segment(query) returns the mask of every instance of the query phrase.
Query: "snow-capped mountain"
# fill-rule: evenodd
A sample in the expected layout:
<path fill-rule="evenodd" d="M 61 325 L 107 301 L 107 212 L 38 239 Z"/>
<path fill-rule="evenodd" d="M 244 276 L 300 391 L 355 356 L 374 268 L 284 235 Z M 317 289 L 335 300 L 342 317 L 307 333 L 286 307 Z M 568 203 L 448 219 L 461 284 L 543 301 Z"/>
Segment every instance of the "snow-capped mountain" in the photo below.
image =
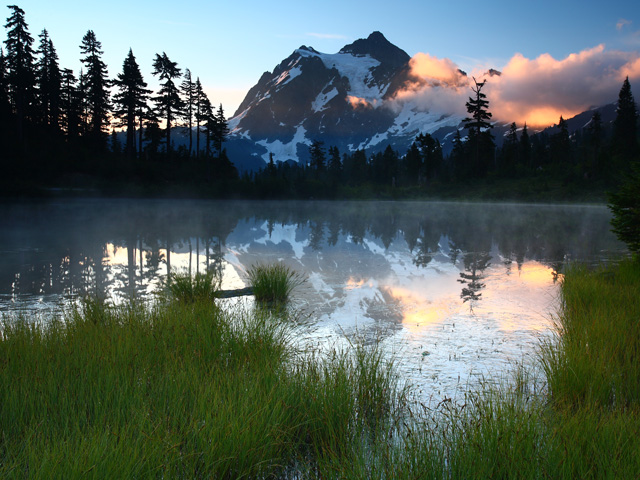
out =
<path fill-rule="evenodd" d="M 437 112 L 426 110 L 413 103 L 397 101 L 396 96 L 412 80 L 408 54 L 392 44 L 380 32 L 374 32 L 366 39 L 360 39 L 333 54 L 321 53 L 310 47 L 303 46 L 297 49 L 271 72 L 265 72 L 255 86 L 251 88 L 235 115 L 229 121 L 231 135 L 226 145 L 230 156 L 242 170 L 263 167 L 272 153 L 275 161 L 306 161 L 309 156 L 309 145 L 315 140 L 323 141 L 326 147 L 337 146 L 342 153 L 363 149 L 369 154 L 382 150 L 389 145 L 403 154 L 418 133 L 430 133 L 443 142 L 460 124 L 462 117 L 450 112 Z"/>

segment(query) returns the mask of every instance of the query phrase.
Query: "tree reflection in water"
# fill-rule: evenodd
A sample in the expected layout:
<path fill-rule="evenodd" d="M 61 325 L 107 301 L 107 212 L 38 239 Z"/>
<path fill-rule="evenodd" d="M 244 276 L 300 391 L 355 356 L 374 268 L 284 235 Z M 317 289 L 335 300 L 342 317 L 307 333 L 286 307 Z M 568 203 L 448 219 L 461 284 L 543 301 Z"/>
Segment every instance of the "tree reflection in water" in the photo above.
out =
<path fill-rule="evenodd" d="M 269 236 L 279 227 L 296 227 L 294 238 L 285 241 L 298 242 L 298 269 L 317 268 L 319 258 L 329 250 L 342 249 L 349 255 L 363 255 L 334 266 L 344 270 L 343 281 L 354 275 L 390 274 L 386 255 L 409 255 L 407 262 L 425 270 L 441 268 L 444 263 L 455 266 L 463 259 L 464 271 L 459 272 L 462 303 L 469 303 L 471 310 L 483 295 L 485 270 L 490 266 L 490 251 L 502 259 L 499 263 L 510 273 L 514 262 L 521 269 L 525 260 L 538 260 L 553 269 L 553 281 L 559 278 L 566 258 L 600 260 L 603 254 L 625 250 L 609 232 L 607 208 L 459 204 L 407 202 L 215 202 L 68 200 L 49 204 L 7 205 L 0 213 L 0 221 L 4 228 L 0 236 L 0 308 L 24 296 L 60 298 L 88 294 L 105 297 L 114 294 L 129 298 L 147 295 L 169 278 L 172 269 L 191 266 L 193 272 L 212 269 L 221 277 L 227 263 L 227 239 L 233 235 L 236 249 L 251 244 L 266 234 L 261 227 L 266 224 Z M 378 266 L 387 263 L 387 268 L 375 272 L 369 262 L 375 261 Z M 286 259 L 287 247 L 279 250 L 277 258 Z"/>

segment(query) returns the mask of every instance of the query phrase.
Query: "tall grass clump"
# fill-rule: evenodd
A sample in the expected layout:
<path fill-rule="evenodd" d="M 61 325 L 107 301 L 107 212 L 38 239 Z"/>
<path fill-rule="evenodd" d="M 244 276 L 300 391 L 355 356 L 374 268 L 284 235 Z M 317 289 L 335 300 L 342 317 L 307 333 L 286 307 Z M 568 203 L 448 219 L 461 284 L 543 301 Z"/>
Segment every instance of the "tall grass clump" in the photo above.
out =
<path fill-rule="evenodd" d="M 289 267 L 281 263 L 273 263 L 271 264 L 264 264 L 254 265 L 248 269 L 247 276 L 254 295 L 256 300 L 261 303 L 280 304 L 287 302 L 292 291 L 304 282 L 303 276 Z"/>
<path fill-rule="evenodd" d="M 198 272 L 193 276 L 186 272 L 174 272 L 171 276 L 167 283 L 167 293 L 173 299 L 187 303 L 191 303 L 202 300 L 209 301 L 213 301 L 220 289 L 221 281 L 218 275 L 211 271 L 204 273 Z"/>

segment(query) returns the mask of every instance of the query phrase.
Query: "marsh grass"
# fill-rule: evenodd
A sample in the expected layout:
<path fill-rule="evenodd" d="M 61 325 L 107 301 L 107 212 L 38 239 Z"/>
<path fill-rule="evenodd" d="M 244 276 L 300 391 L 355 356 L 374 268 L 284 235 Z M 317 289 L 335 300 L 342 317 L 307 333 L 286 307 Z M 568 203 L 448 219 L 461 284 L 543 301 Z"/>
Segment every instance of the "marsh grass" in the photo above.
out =
<path fill-rule="evenodd" d="M 305 280 L 303 276 L 289 267 L 282 263 L 273 263 L 271 264 L 262 264 L 254 265 L 248 269 L 247 276 L 249 283 L 252 288 L 256 301 L 269 304 L 283 304 L 287 302 L 293 290 L 302 284 Z"/>
<path fill-rule="evenodd" d="M 192 303 L 198 301 L 213 301 L 217 296 L 217 292 L 220 290 L 221 280 L 212 270 L 204 273 L 197 272 L 193 277 L 187 272 L 173 272 L 167 283 L 167 292 L 170 297 L 176 300 L 187 303 Z"/>
<path fill-rule="evenodd" d="M 292 333 L 290 324 L 262 311 L 224 313 L 207 300 L 197 299 L 192 302 L 172 301 L 151 306 L 131 305 L 116 307 L 95 303 L 89 309 L 77 308 L 66 318 L 39 325 L 17 320 L 4 322 L 0 342 L 0 477 L 5 478 L 248 478 L 280 476 L 290 469 L 311 472 L 334 454 L 346 460 L 350 446 L 375 426 L 387 422 L 394 394 L 390 374 L 378 360 L 380 354 L 373 351 L 345 352 L 301 360 L 289 344 Z M 365 364 L 380 371 L 364 373 L 358 366 Z"/>
<path fill-rule="evenodd" d="M 75 309 L 68 317 L 44 323 L 5 320 L 0 339 L 0 478 L 407 478 L 637 478 L 640 467 L 640 419 L 638 349 L 640 268 L 631 261 L 593 272 L 578 267 L 567 272 L 562 285 L 563 310 L 558 318 L 558 337 L 540 350 L 544 380 L 532 381 L 529 370 L 518 369 L 506 382 L 486 382 L 457 402 L 445 400 L 432 407 L 421 404 L 407 388 L 400 388 L 395 370 L 379 347 L 353 346 L 327 355 L 296 351 L 292 344 L 293 326 L 265 309 L 223 312 L 205 297 L 188 302 L 172 300 L 149 307 L 135 304 L 116 307 L 97 302 Z"/>

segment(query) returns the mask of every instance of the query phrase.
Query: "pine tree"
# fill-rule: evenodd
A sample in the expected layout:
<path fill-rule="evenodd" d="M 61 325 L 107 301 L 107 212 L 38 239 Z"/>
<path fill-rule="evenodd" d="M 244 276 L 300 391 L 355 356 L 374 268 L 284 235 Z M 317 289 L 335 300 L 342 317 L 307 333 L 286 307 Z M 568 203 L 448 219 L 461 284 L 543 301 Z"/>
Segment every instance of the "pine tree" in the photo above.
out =
<path fill-rule="evenodd" d="M 40 35 L 40 43 L 38 52 L 40 57 L 37 63 L 37 80 L 41 122 L 56 131 L 60 129 L 61 104 L 61 89 L 62 77 L 58 62 L 58 56 L 46 29 L 44 29 Z"/>
<path fill-rule="evenodd" d="M 195 84 L 195 106 L 196 134 L 196 156 L 200 156 L 200 143 L 201 123 L 207 120 L 203 117 L 203 113 L 205 108 L 205 103 L 209 101 L 209 111 L 210 109 L 210 104 L 209 100 L 204 91 L 201 83 L 198 77 Z"/>
<path fill-rule="evenodd" d="M 551 136 L 550 145 L 550 152 L 552 163 L 558 166 L 569 164 L 572 162 L 571 147 L 571 140 L 569 134 L 567 121 L 561 116 L 558 125 L 558 132 Z"/>
<path fill-rule="evenodd" d="M 311 166 L 317 173 L 324 171 L 326 158 L 324 149 L 323 142 L 318 140 L 314 140 L 309 148 L 309 151 Z"/>
<path fill-rule="evenodd" d="M 609 195 L 609 207 L 614 215 L 611 221 L 614 231 L 620 240 L 626 243 L 630 251 L 636 254 L 640 254 L 640 161 L 636 136 L 638 115 L 628 79 L 624 81 L 619 98 L 616 119 L 614 125 L 614 141 L 620 143 L 613 145 L 618 147 L 618 154 L 625 157 L 624 159 L 629 161 L 626 178 L 616 193 Z"/>
<path fill-rule="evenodd" d="M 114 115 L 122 120 L 127 129 L 127 135 L 126 139 L 125 150 L 127 157 L 131 159 L 135 157 L 136 153 L 136 117 L 140 117 L 146 106 L 146 101 L 151 91 L 145 88 L 148 85 L 144 81 L 138 65 L 131 49 L 123 63 L 123 70 L 117 77 L 115 84 L 119 90 L 114 97 L 115 106 Z"/>
<path fill-rule="evenodd" d="M 157 54 L 153 63 L 153 74 L 159 77 L 160 81 L 163 82 L 157 96 L 153 98 L 156 104 L 156 108 L 157 114 L 165 119 L 166 125 L 165 131 L 166 137 L 166 151 L 168 155 L 172 149 L 171 142 L 171 129 L 176 118 L 180 117 L 184 104 L 179 94 L 178 89 L 173 80 L 181 76 L 181 69 L 177 67 L 177 62 L 171 61 L 164 51 L 162 55 Z"/>
<path fill-rule="evenodd" d="M 15 113 L 17 141 L 22 145 L 26 145 L 25 141 L 26 135 L 25 124 L 34 117 L 35 97 L 35 58 L 32 45 L 33 39 L 28 31 L 28 26 L 25 20 L 25 12 L 16 5 L 7 6 L 12 12 L 5 25 L 7 29 L 7 37 L 5 41 L 6 51 L 7 84 L 13 112 Z"/>
<path fill-rule="evenodd" d="M 108 135 L 109 115 L 111 108 L 109 90 L 110 84 L 108 77 L 107 68 L 101 57 L 103 53 L 101 44 L 92 30 L 88 30 L 81 42 L 80 49 L 83 56 L 81 60 L 87 70 L 84 78 L 86 83 L 82 86 L 86 89 L 86 98 L 87 124 L 88 130 L 86 134 L 91 144 L 98 149 L 105 149 Z"/>
<path fill-rule="evenodd" d="M 329 155 L 329 166 L 328 168 L 330 177 L 333 182 L 337 182 L 341 179 L 342 175 L 342 167 L 341 158 L 339 150 L 336 146 L 331 146 L 328 151 Z"/>
<path fill-rule="evenodd" d="M 531 168 L 531 144 L 526 123 L 525 123 L 522 130 L 520 139 L 519 152 L 519 161 L 523 166 L 527 168 Z"/>
<path fill-rule="evenodd" d="M 222 145 L 230 133 L 227 121 L 226 120 L 223 109 L 222 105 L 221 103 L 215 116 L 215 128 L 213 134 L 213 138 L 214 148 L 219 156 L 222 150 Z"/>
<path fill-rule="evenodd" d="M 634 157 L 638 152 L 638 142 L 637 138 L 638 126 L 638 112 L 631 89 L 630 83 L 627 76 L 620 90 L 613 130 L 614 152 L 621 156 L 623 161 L 628 161 Z"/>
<path fill-rule="evenodd" d="M 470 116 L 464 119 L 465 127 L 469 132 L 469 152 L 471 155 L 471 163 L 468 167 L 468 174 L 483 176 L 486 172 L 493 158 L 495 146 L 490 130 L 493 126 L 490 122 L 492 115 L 488 110 L 489 102 L 486 98 L 486 95 L 481 91 L 487 81 L 479 82 L 473 77 L 474 84 L 471 88 L 475 95 L 468 100 L 465 105 Z"/>
<path fill-rule="evenodd" d="M 197 97 L 196 86 L 192 80 L 192 76 L 190 71 L 187 67 L 183 76 L 183 81 L 180 87 L 185 103 L 185 107 L 183 112 L 183 116 L 187 130 L 188 128 L 189 138 L 189 146 L 188 151 L 190 156 L 192 155 L 193 145 L 193 124 L 195 105 L 197 101 Z"/>
<path fill-rule="evenodd" d="M 81 100 L 76 83 L 78 83 L 71 69 L 63 69 L 61 73 L 61 87 L 60 98 L 61 118 L 60 125 L 68 140 L 76 139 L 80 136 L 82 111 Z"/>

